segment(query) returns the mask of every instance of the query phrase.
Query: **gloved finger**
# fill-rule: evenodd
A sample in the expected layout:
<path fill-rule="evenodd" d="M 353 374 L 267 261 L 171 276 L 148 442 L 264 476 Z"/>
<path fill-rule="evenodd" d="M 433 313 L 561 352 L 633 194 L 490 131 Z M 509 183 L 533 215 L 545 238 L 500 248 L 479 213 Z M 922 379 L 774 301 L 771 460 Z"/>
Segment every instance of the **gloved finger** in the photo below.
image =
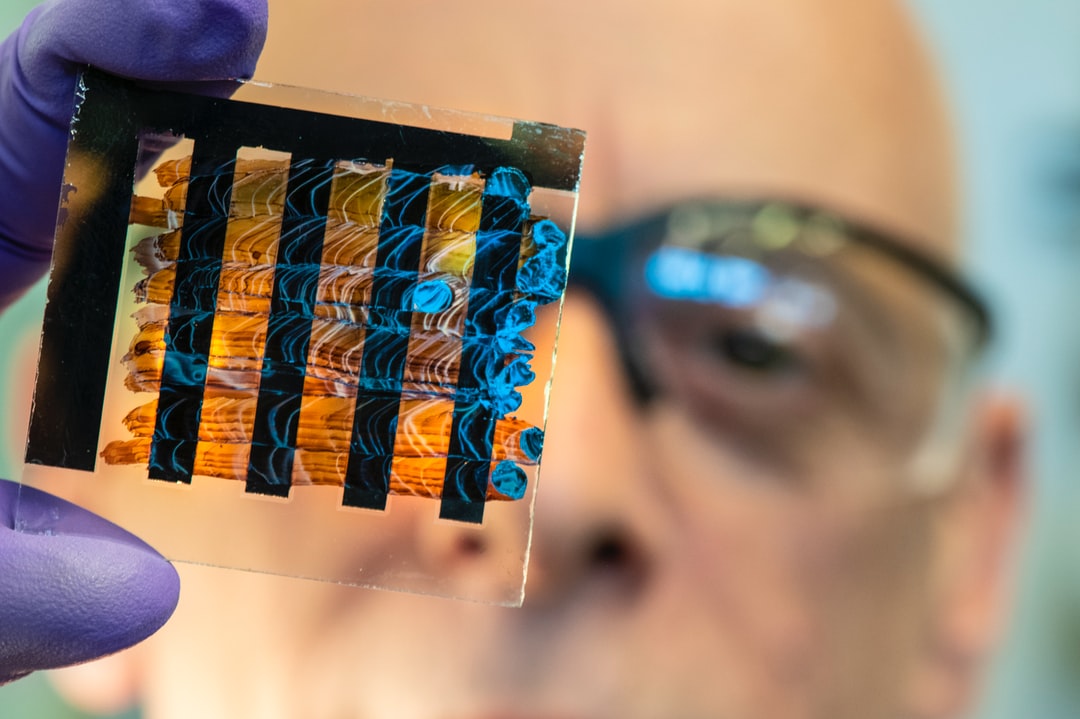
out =
<path fill-rule="evenodd" d="M 0 195 L 0 307 L 15 297 L 44 271 L 47 264 L 57 208 L 68 129 L 75 95 L 76 72 L 86 63 L 115 74 L 143 80 L 183 83 L 251 76 L 266 36 L 267 0 L 52 0 L 32 10 L 18 31 L 0 45 L 0 186 L 5 189 Z"/>
<path fill-rule="evenodd" d="M 65 666 L 108 655 L 139 642 L 161 627 L 173 612 L 179 597 L 179 578 L 174 568 L 146 543 L 117 526 L 64 500 L 28 487 L 17 484 L 0 479 L 0 684 L 37 670 Z"/>

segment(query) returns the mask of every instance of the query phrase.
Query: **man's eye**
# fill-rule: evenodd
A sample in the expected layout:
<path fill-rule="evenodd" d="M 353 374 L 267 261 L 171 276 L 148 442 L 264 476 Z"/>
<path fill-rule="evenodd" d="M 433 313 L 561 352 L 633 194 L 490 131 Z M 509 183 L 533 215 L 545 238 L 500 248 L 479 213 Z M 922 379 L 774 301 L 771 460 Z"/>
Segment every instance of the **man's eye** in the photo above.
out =
<path fill-rule="evenodd" d="M 747 328 L 729 328 L 713 332 L 705 338 L 703 349 L 707 352 L 712 361 L 719 362 L 757 373 L 768 373 L 772 374 L 796 370 L 800 364 L 798 356 L 788 347 L 770 338 L 759 330 Z"/>

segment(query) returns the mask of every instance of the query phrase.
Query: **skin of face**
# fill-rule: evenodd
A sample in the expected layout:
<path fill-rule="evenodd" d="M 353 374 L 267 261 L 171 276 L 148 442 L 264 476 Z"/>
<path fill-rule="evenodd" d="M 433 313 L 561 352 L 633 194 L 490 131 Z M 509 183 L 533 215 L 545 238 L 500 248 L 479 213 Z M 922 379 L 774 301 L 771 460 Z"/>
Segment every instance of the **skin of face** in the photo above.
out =
<path fill-rule="evenodd" d="M 970 414 L 953 489 L 941 497 L 871 506 L 821 502 L 792 488 L 798 482 L 728 443 L 713 441 L 677 407 L 663 402 L 642 412 L 627 389 L 608 320 L 591 298 L 571 291 L 565 304 L 524 608 L 512 609 L 181 565 L 183 590 L 178 613 L 160 633 L 132 651 L 55 676 L 59 687 L 84 707 L 109 710 L 139 700 L 147 717 L 395 717 L 399 719 L 563 719 L 664 717 L 738 719 L 950 717 L 969 704 L 1004 610 L 1013 532 L 1021 496 L 1019 461 L 1022 426 L 1015 403 L 981 398 Z M 956 256 L 956 201 L 948 124 L 933 70 L 904 10 L 882 0 L 668 2 L 425 3 L 273 0 L 269 42 L 256 76 L 265 80 L 564 124 L 589 131 L 577 229 L 591 232 L 684 197 L 780 197 L 821 205 L 903 234 L 922 250 L 951 262 Z M 431 548 L 431 560 L 482 578 L 484 553 L 464 542 L 459 549 Z M 825 458 L 819 470 L 853 482 L 888 469 L 859 457 Z"/>

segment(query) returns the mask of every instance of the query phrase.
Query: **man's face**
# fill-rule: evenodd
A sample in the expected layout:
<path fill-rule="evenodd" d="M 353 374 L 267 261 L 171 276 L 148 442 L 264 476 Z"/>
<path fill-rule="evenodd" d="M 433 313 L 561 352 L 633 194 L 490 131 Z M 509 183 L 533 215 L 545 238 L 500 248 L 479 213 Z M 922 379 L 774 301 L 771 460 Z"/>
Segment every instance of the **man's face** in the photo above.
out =
<path fill-rule="evenodd" d="M 808 462 L 781 462 L 765 439 L 794 446 L 820 428 L 812 411 L 801 435 L 781 399 L 749 432 L 706 421 L 678 393 L 643 404 L 629 386 L 612 319 L 590 294 L 571 288 L 563 315 L 524 608 L 512 609 L 181 566 L 184 589 L 177 615 L 160 634 L 135 651 L 64 679 L 80 695 L 104 673 L 139 691 L 148 716 L 442 717 L 448 719 L 632 717 L 866 717 L 902 715 L 941 621 L 944 590 L 938 570 L 952 505 L 948 495 L 927 499 L 902 492 L 897 465 L 906 458 L 867 440 L 873 428 L 853 425 L 854 443 L 803 449 Z M 502 3 L 406 10 L 393 3 L 361 8 L 345 3 L 271 5 L 271 38 L 259 75 L 265 79 L 583 126 L 590 133 L 578 228 L 587 234 L 687 198 L 776 197 L 827 207 L 914 237 L 919 248 L 944 259 L 951 256 L 952 195 L 945 134 L 933 86 L 903 16 L 877 3 L 829 2 L 797 9 L 731 0 L 709 6 L 543 4 L 528 14 Z M 485 548 L 464 540 L 454 549 L 418 547 L 466 581 L 484 581 Z M 358 44 L 337 28 L 361 26 Z M 893 308 L 921 304 L 900 292 Z M 896 295 L 884 280 L 876 296 Z"/>

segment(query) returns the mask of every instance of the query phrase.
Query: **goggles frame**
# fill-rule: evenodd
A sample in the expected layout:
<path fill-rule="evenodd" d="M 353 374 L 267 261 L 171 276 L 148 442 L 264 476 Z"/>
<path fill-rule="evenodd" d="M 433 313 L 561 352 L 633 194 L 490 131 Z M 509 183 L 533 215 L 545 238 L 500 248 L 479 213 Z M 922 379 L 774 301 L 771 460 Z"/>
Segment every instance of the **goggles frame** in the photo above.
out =
<path fill-rule="evenodd" d="M 903 266 L 956 303 L 972 321 L 972 355 L 977 355 L 989 345 L 994 333 L 994 323 L 989 307 L 981 295 L 963 275 L 899 237 L 876 229 L 864 223 L 846 219 L 830 211 L 783 201 L 713 201 L 683 202 L 596 236 L 579 233 L 575 239 L 568 280 L 569 285 L 587 290 L 617 316 L 621 296 L 625 292 L 623 268 L 643 246 L 661 246 L 669 237 L 680 213 L 694 214 L 705 223 L 691 221 L 701 238 L 716 237 L 736 229 L 749 229 L 765 238 L 767 246 L 777 247 L 794 241 L 809 228 L 813 231 L 824 229 L 833 236 L 871 248 Z"/>

